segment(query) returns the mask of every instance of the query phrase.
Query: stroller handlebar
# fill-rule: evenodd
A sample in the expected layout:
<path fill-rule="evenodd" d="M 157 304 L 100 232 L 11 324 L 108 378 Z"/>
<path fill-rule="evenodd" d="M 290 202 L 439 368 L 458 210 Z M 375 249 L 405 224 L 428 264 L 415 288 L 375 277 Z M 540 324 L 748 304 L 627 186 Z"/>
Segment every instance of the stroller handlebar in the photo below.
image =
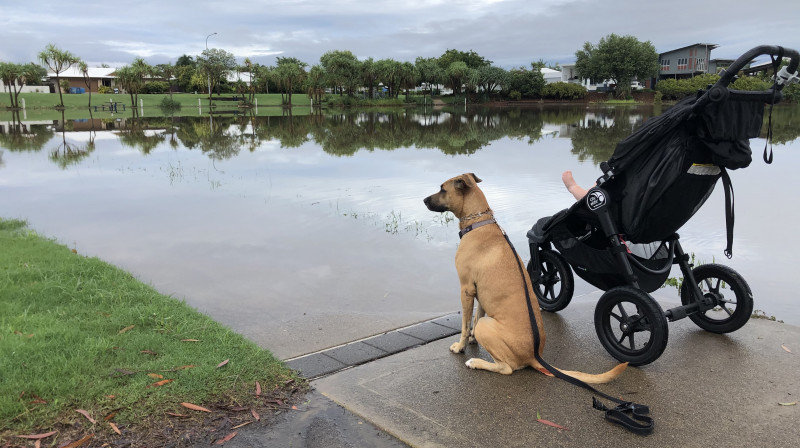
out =
<path fill-rule="evenodd" d="M 784 86 L 792 82 L 800 82 L 796 72 L 800 64 L 800 55 L 796 50 L 777 46 L 764 45 L 753 48 L 738 58 L 726 69 L 722 72 L 719 80 L 698 99 L 693 107 L 693 111 L 699 111 L 710 101 L 719 101 L 729 97 L 737 100 L 752 101 L 761 101 L 769 103 L 778 103 L 782 97 L 780 93 Z M 784 67 L 775 75 L 775 86 L 767 90 L 761 91 L 747 91 L 729 90 L 728 86 L 745 66 L 756 58 L 763 55 L 778 57 L 790 57 L 789 65 Z"/>

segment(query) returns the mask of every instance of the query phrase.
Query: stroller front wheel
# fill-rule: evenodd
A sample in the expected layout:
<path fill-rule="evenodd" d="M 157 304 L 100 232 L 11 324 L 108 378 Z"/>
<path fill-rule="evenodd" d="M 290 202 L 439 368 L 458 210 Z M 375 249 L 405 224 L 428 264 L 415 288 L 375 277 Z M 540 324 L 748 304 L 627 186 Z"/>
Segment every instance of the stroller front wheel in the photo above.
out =
<path fill-rule="evenodd" d="M 621 286 L 610 289 L 602 295 L 595 309 L 595 327 L 600 342 L 612 356 L 622 362 L 627 362 L 634 366 L 649 364 L 659 358 L 665 349 L 668 341 L 668 323 L 663 311 L 658 303 L 644 291 L 628 286 Z"/>
<path fill-rule="evenodd" d="M 567 307 L 572 298 L 574 290 L 574 278 L 570 267 L 561 255 L 551 250 L 541 250 L 539 253 L 539 259 L 541 267 L 541 274 L 538 281 L 533 282 L 533 289 L 541 309 L 550 312 L 556 312 L 562 310 Z M 528 264 L 527 269 L 532 280 L 534 277 L 533 273 L 532 259 Z"/>
<path fill-rule="evenodd" d="M 703 264 L 694 268 L 692 272 L 704 297 L 711 299 L 716 306 L 704 312 L 690 314 L 689 318 L 702 329 L 715 333 L 728 333 L 737 330 L 747 323 L 752 313 L 754 304 L 751 290 L 746 281 L 734 270 L 726 266 L 717 264 Z M 682 304 L 687 305 L 695 301 L 694 294 L 688 283 L 683 283 L 680 291 Z"/>

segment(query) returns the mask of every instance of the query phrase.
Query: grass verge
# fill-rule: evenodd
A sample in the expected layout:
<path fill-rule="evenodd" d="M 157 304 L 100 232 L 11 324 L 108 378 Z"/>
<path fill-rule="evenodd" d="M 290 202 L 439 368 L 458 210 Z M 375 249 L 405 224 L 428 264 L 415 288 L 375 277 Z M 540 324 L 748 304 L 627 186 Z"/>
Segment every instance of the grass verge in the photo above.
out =
<path fill-rule="evenodd" d="M 98 259 L 83 256 L 26 228 L 24 221 L 0 219 L 0 379 L 0 447 L 34 442 L 18 436 L 57 432 L 43 439 L 46 446 L 59 446 L 91 436 L 91 445 L 115 444 L 122 440 L 134 446 L 160 446 L 214 441 L 229 435 L 234 427 L 290 408 L 306 388 L 305 383 L 271 354 L 180 301 L 160 294 L 125 272 Z M 181 403 L 189 403 L 206 408 L 209 412 L 188 408 Z"/>

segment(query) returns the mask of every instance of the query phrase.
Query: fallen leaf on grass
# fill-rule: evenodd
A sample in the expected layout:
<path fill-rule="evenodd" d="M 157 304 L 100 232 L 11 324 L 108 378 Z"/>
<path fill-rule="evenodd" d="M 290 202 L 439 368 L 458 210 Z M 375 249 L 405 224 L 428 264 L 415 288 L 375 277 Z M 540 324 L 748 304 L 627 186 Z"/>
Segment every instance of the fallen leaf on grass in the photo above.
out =
<path fill-rule="evenodd" d="M 70 443 L 66 445 L 59 447 L 62 448 L 76 448 L 86 444 L 93 436 L 95 434 L 90 434 L 76 441 Z"/>
<path fill-rule="evenodd" d="M 550 421 L 542 419 L 537 419 L 537 422 L 550 426 L 560 429 L 566 430 L 570 430 L 567 428 Z"/>
<path fill-rule="evenodd" d="M 166 414 L 171 416 L 178 417 L 188 417 L 188 415 L 175 413 L 171 412 L 166 412 Z"/>
<path fill-rule="evenodd" d="M 211 412 L 210 410 L 200 406 L 191 403 L 183 402 L 182 401 L 181 405 L 189 409 L 205 412 Z"/>
<path fill-rule="evenodd" d="M 154 373 L 148 373 L 148 376 L 154 379 L 162 379 L 164 378 L 163 375 L 158 374 Z"/>
<path fill-rule="evenodd" d="M 226 359 L 217 365 L 217 368 L 219 368 L 224 366 L 229 363 L 229 359 Z"/>
<path fill-rule="evenodd" d="M 162 386 L 169 383 L 173 381 L 172 379 L 165 379 L 151 384 L 145 387 L 151 388 L 149 387 L 157 387 Z"/>
<path fill-rule="evenodd" d="M 797 403 L 796 401 L 794 402 L 778 403 L 779 405 L 784 406 L 793 406 L 797 405 Z"/>
<path fill-rule="evenodd" d="M 121 435 L 121 431 L 119 429 L 113 422 L 109 422 L 109 426 L 119 435 Z"/>
<path fill-rule="evenodd" d="M 290 409 L 294 410 L 298 410 L 298 408 L 294 405 L 290 407 L 292 408 Z"/>
<path fill-rule="evenodd" d="M 260 421 L 260 417 L 258 413 L 253 409 L 251 409 L 251 413 L 255 419 L 256 421 Z"/>
<path fill-rule="evenodd" d="M 129 326 L 124 328 L 119 331 L 118 334 L 122 334 L 134 328 L 135 326 L 136 325 L 131 325 Z"/>
<path fill-rule="evenodd" d="M 218 440 L 216 443 L 217 445 L 221 445 L 229 441 L 237 435 L 237 432 L 235 431 L 227 435 L 222 439 Z"/>
<path fill-rule="evenodd" d="M 788 348 L 788 347 L 783 344 L 781 346 L 786 352 L 791 353 L 793 352 Z"/>
<path fill-rule="evenodd" d="M 182 342 L 201 342 L 197 339 L 181 339 Z"/>
<path fill-rule="evenodd" d="M 141 350 L 140 353 L 145 354 L 151 355 L 153 356 L 157 356 L 158 354 L 156 352 L 149 350 Z"/>
<path fill-rule="evenodd" d="M 256 388 L 256 396 L 260 396 L 262 391 L 260 383 L 257 381 L 255 382 Z"/>
<path fill-rule="evenodd" d="M 52 431 L 52 432 L 40 434 L 30 435 L 18 435 L 14 437 L 35 440 L 49 437 L 57 433 L 59 431 Z"/>
<path fill-rule="evenodd" d="M 125 375 L 133 375 L 137 373 L 134 371 L 129 370 L 120 368 L 115 368 L 114 370 L 120 374 Z M 116 375 L 114 376 L 118 376 L 120 375 Z"/>
<path fill-rule="evenodd" d="M 233 427 L 230 429 L 237 429 L 243 427 L 252 423 L 253 423 L 253 421 L 250 421 L 243 423 L 239 425 Z"/>
<path fill-rule="evenodd" d="M 96 420 L 92 418 L 86 410 L 80 409 L 76 409 L 76 413 L 77 412 L 81 414 L 86 418 L 93 424 L 97 423 L 96 422 Z"/>
<path fill-rule="evenodd" d="M 115 410 L 114 412 L 112 412 L 106 416 L 104 417 L 104 421 L 108 421 L 112 419 L 117 413 Z"/>

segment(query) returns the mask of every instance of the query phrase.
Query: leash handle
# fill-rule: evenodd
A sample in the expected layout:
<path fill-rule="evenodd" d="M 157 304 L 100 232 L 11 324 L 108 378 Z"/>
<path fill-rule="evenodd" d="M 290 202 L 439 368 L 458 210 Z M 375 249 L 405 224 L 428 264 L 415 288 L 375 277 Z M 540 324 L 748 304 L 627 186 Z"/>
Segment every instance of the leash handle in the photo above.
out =
<path fill-rule="evenodd" d="M 593 408 L 598 410 L 605 411 L 605 420 L 618 425 L 638 435 L 650 435 L 654 429 L 654 420 L 648 415 L 650 410 L 648 406 L 622 400 L 599 391 L 590 385 L 578 379 L 565 374 L 561 372 L 542 359 L 539 353 L 540 337 L 526 278 L 522 264 L 516 250 L 507 234 L 503 231 L 504 236 L 515 257 L 522 279 L 526 298 L 526 302 L 534 340 L 534 356 L 541 365 L 556 377 L 569 383 L 586 389 L 618 404 L 615 408 L 608 408 L 593 396 Z"/>

